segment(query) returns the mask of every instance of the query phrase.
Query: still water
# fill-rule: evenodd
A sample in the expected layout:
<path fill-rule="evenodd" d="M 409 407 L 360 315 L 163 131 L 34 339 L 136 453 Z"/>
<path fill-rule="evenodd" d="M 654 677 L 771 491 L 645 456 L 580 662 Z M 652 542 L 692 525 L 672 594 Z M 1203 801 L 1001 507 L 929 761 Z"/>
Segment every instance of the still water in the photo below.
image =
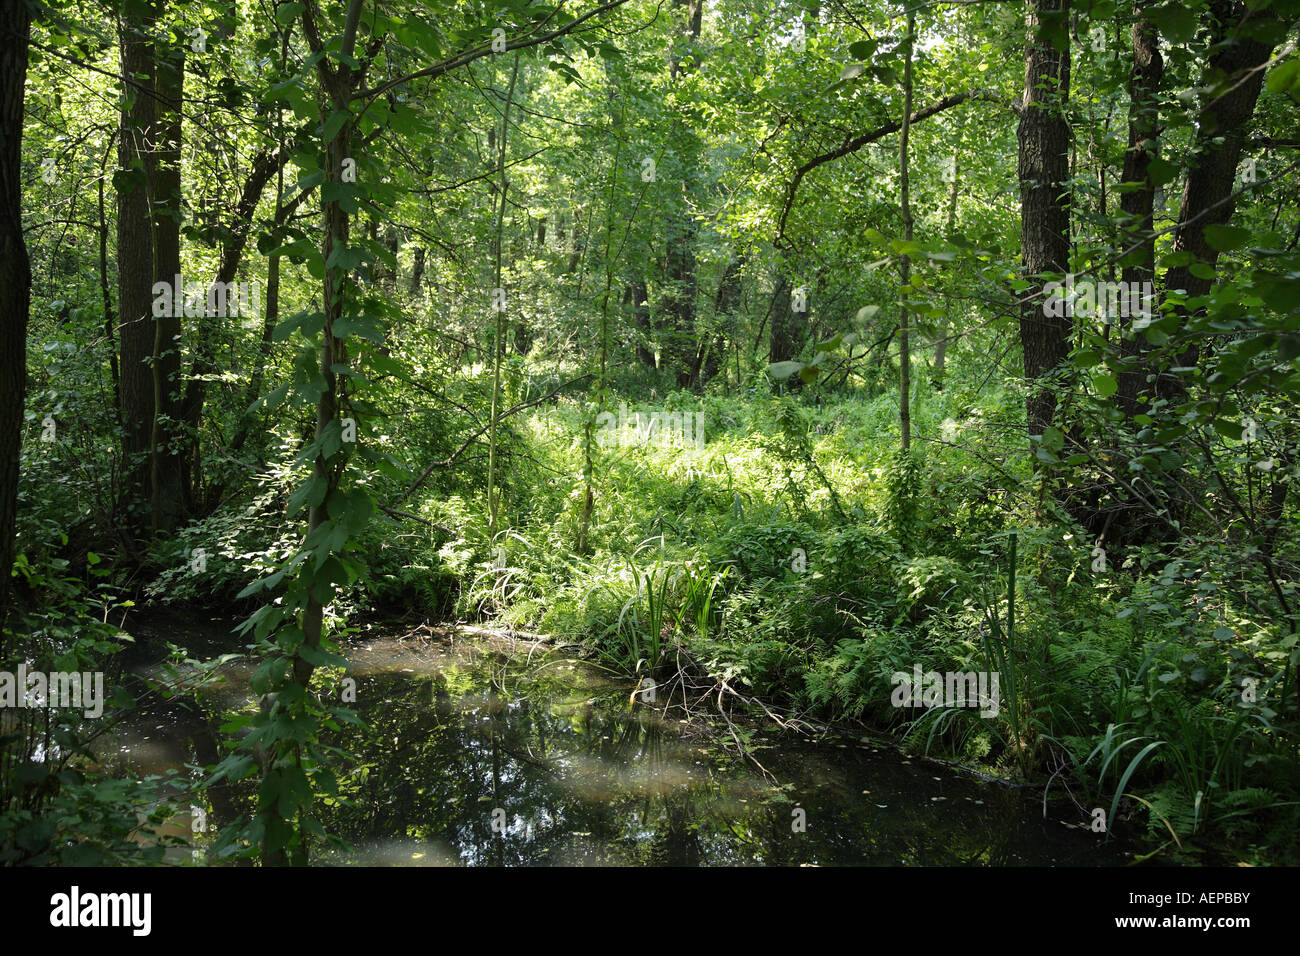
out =
<path fill-rule="evenodd" d="M 322 823 L 352 844 L 352 851 L 316 850 L 313 863 L 345 865 L 1114 865 L 1129 861 L 1119 847 L 1088 831 L 1077 807 L 1051 804 L 1045 819 L 1040 792 L 1007 788 L 906 754 L 858 734 L 831 734 L 815 739 L 738 722 L 736 730 L 750 740 L 752 758 L 741 755 L 724 723 L 664 717 L 662 707 L 629 700 L 633 688 L 574 656 L 545 645 L 448 629 L 400 635 L 379 630 L 353 636 L 340 646 L 356 685 L 355 709 L 368 726 L 349 729 L 329 740 L 357 757 L 339 770 L 347 803 L 322 808 Z M 215 728 L 228 710 L 249 704 L 252 661 L 234 661 L 223 668 L 225 683 L 199 692 L 196 706 L 154 708 L 126 726 L 103 749 L 103 757 L 138 775 L 216 762 Z M 239 649 L 226 628 L 153 626 L 154 635 L 187 646 L 195 656 Z"/>

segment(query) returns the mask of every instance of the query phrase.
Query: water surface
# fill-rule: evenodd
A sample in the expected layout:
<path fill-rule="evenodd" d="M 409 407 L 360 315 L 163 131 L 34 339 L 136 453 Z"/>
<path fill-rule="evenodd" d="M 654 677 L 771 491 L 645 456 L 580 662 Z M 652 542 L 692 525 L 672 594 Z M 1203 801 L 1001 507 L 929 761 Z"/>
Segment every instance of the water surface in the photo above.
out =
<path fill-rule="evenodd" d="M 357 761 L 340 769 L 346 803 L 323 807 L 322 822 L 354 845 L 351 852 L 319 850 L 314 863 L 386 865 L 1111 865 L 1128 861 L 1120 849 L 1088 831 L 1077 808 L 1052 806 L 1045 820 L 1040 793 L 1013 789 L 899 752 L 891 746 L 852 733 L 815 740 L 738 720 L 736 731 L 750 740 L 753 760 L 739 753 L 725 724 L 713 719 L 682 721 L 647 703 L 630 701 L 632 687 L 573 656 L 540 644 L 445 629 L 402 636 L 376 631 L 343 643 L 364 730 L 352 728 L 328 741 L 356 754 Z M 223 710 L 248 703 L 252 661 L 226 664 L 224 686 L 201 692 L 201 707 L 146 714 L 125 728 L 111 749 L 138 774 L 214 762 L 214 729 Z M 239 649 L 227 629 L 208 627 L 165 636 L 198 654 Z"/>

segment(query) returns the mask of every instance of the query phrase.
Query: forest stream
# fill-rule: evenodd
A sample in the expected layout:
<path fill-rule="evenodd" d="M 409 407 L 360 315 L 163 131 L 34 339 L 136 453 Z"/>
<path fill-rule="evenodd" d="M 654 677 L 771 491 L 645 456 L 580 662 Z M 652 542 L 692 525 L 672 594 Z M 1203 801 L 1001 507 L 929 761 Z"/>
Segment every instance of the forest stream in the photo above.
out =
<path fill-rule="evenodd" d="M 742 756 L 726 723 L 704 713 L 687 721 L 662 714 L 663 707 L 630 700 L 633 687 L 560 648 L 453 628 L 400 634 L 396 628 L 355 635 L 340 644 L 356 686 L 355 710 L 368 726 L 328 740 L 359 758 L 340 772 L 349 805 L 322 807 L 321 821 L 355 847 L 351 852 L 316 849 L 315 862 L 374 865 L 892 865 L 1123 865 L 1129 858 L 1120 846 L 1088 831 L 1072 804 L 1043 803 L 1041 788 L 1016 789 L 905 753 L 861 734 L 795 735 L 736 721 L 751 754 Z M 221 715 L 252 702 L 250 659 L 223 665 L 224 682 L 206 687 L 186 704 L 175 700 L 146 707 L 99 745 L 103 761 L 118 774 L 147 775 L 213 762 Z M 183 645 L 199 658 L 241 646 L 225 623 L 152 624 L 136 629 L 139 651 L 162 640 Z M 223 823 L 213 816 L 194 841 L 205 846 Z M 157 675 L 156 653 L 134 665 L 138 676 Z M 187 812 L 176 817 L 172 832 L 187 833 L 193 825 Z M 191 851 L 173 846 L 168 859 L 182 863 Z"/>

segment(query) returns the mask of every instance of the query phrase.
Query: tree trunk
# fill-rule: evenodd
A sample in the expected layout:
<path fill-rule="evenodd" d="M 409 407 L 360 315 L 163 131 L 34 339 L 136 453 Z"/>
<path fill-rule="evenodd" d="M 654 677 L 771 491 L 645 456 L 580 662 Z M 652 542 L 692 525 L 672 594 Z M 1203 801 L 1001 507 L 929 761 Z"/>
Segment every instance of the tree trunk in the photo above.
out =
<path fill-rule="evenodd" d="M 792 293 L 792 284 L 783 264 L 778 269 L 771 305 L 771 322 L 769 338 L 769 362 L 775 363 L 793 360 L 798 355 L 806 333 L 806 313 L 798 313 L 793 310 Z M 797 391 L 803 382 L 796 376 L 785 381 L 786 390 Z"/>
<path fill-rule="evenodd" d="M 1145 2 L 1135 5 L 1135 22 L 1132 29 L 1133 62 L 1130 75 L 1129 94 L 1128 148 L 1125 154 L 1122 183 L 1142 185 L 1121 195 L 1120 207 L 1125 218 L 1121 241 L 1122 248 L 1139 247 L 1125 259 L 1121 277 L 1126 289 L 1140 289 L 1143 282 L 1154 282 L 1154 244 L 1153 225 L 1154 189 L 1147 177 L 1151 161 L 1158 156 L 1159 119 L 1157 97 L 1163 75 L 1163 62 L 1159 49 L 1159 36 L 1153 25 L 1139 16 Z M 1121 341 L 1122 358 L 1117 401 L 1126 417 L 1130 418 L 1139 411 L 1137 398 L 1146 377 L 1146 370 L 1142 362 L 1144 340 L 1139 330 L 1123 335 Z"/>
<path fill-rule="evenodd" d="M 1028 16 L 1029 33 L 1026 40 L 1024 96 L 1018 131 L 1022 232 L 1022 262 L 1025 278 L 1032 282 L 1042 272 L 1066 273 L 1068 266 L 1069 239 L 1068 178 L 1069 125 L 1063 113 L 1069 90 L 1070 53 L 1067 43 L 1061 51 L 1053 45 L 1051 33 L 1063 34 L 1069 11 L 1069 0 L 1030 0 Z M 1030 389 L 1026 402 L 1028 434 L 1040 436 L 1052 422 L 1057 407 L 1054 393 L 1038 381 L 1066 360 L 1070 344 L 1070 319 L 1047 316 L 1042 295 L 1033 297 L 1021 305 L 1020 330 L 1025 374 Z"/>
<path fill-rule="evenodd" d="M 654 351 L 649 347 L 653 331 L 648 300 L 648 288 L 645 279 L 639 276 L 627 283 L 625 290 L 624 303 L 631 311 L 637 331 L 636 340 L 636 354 L 642 366 L 655 369 L 657 363 Z"/>
<path fill-rule="evenodd" d="M 1202 84 L 1212 90 L 1199 118 L 1195 148 L 1185 187 L 1172 251 L 1193 253 L 1198 261 L 1214 268 L 1219 254 L 1205 239 L 1205 227 L 1227 223 L 1235 210 L 1234 191 L 1246 127 L 1252 117 L 1263 82 L 1264 68 L 1275 46 L 1239 35 L 1247 17 L 1253 24 L 1272 19 L 1271 14 L 1250 11 L 1244 3 L 1213 2 L 1210 11 L 1216 21 L 1213 36 L 1218 48 L 1207 64 Z M 1165 274 L 1165 291 L 1184 290 L 1190 299 L 1207 294 L 1215 280 L 1192 274 L 1192 264 L 1173 267 Z M 1176 376 L 1162 376 L 1158 386 L 1161 395 L 1173 398 L 1182 394 L 1182 380 Z M 1178 365 L 1190 368 L 1199 362 L 1200 346 L 1194 342 L 1180 356 Z"/>
<path fill-rule="evenodd" d="M 697 226 L 689 206 L 695 187 L 700 146 L 697 135 L 678 117 L 674 117 L 670 138 L 681 143 L 679 153 L 681 164 L 679 206 L 669 212 L 667 229 L 663 303 L 662 310 L 667 326 L 667 338 L 664 357 L 673 370 L 679 387 L 691 388 L 695 375 L 695 303 L 697 291 L 697 263 L 695 253 Z M 674 0 L 674 11 L 685 10 L 686 14 L 671 59 L 670 75 L 674 81 L 697 67 L 699 54 L 695 45 L 701 35 L 703 0 Z M 685 47 L 690 62 L 684 62 L 678 51 Z"/>
<path fill-rule="evenodd" d="M 729 338 L 728 332 L 733 328 L 736 314 L 740 307 L 742 290 L 742 277 L 745 264 L 745 257 L 743 252 L 729 261 L 720 280 L 714 308 L 715 323 L 718 331 L 703 360 L 702 384 L 712 380 L 719 373 Z"/>
<path fill-rule="evenodd" d="M 29 311 L 31 278 L 29 260 L 22 229 L 21 149 L 30 21 L 26 3 L 8 2 L 0 6 L 0 627 L 4 624 L 9 608 L 10 576 L 15 554 L 17 495 L 26 385 L 26 339 Z"/>
<path fill-rule="evenodd" d="M 253 218 L 265 187 L 283 166 L 292 150 L 286 147 L 263 151 L 255 160 L 230 221 L 227 237 L 222 243 L 220 262 L 213 284 L 229 284 L 235 279 L 253 222 Z M 206 399 L 207 384 L 206 377 L 217 371 L 214 336 L 206 332 L 201 324 L 194 356 L 180 411 L 185 425 L 184 432 L 189 437 L 185 449 L 186 460 L 183 468 L 189 487 L 194 490 L 202 483 L 199 471 L 199 425 Z M 197 492 L 191 492 L 196 509 L 206 512 L 210 502 L 200 501 Z M 291 212 L 307 193 L 303 192 L 284 208 Z"/>
<path fill-rule="evenodd" d="M 151 437 L 154 418 L 154 382 L 151 368 L 157 329 L 153 314 L 154 260 L 150 200 L 154 185 L 155 159 L 149 145 L 155 135 L 155 51 L 151 37 L 157 10 L 152 2 L 146 4 L 139 19 L 120 23 L 121 60 L 124 100 L 119 137 L 119 167 L 129 173 L 129 181 L 118 189 L 117 232 L 118 306 L 121 323 L 121 416 L 123 427 L 123 486 L 121 498 L 126 526 L 138 532 L 144 525 L 145 494 L 150 478 Z"/>
<path fill-rule="evenodd" d="M 909 10 L 906 31 L 907 50 L 905 55 L 904 78 L 904 107 L 899 151 L 900 196 L 904 241 L 910 242 L 913 234 L 913 220 L 910 202 L 909 161 L 909 146 L 913 93 L 913 51 L 915 27 L 915 14 Z M 910 370 L 911 364 L 909 314 L 907 299 L 910 287 L 911 269 L 910 255 L 903 253 L 900 263 L 900 323 L 899 327 L 900 371 L 899 384 L 901 448 L 906 453 L 910 448 L 911 430 L 910 391 L 911 387 Z"/>
<path fill-rule="evenodd" d="M 414 295 L 419 292 L 425 267 L 426 251 L 425 247 L 416 247 L 414 251 L 412 274 L 409 289 L 410 294 Z"/>
<path fill-rule="evenodd" d="M 189 483 L 182 476 L 184 440 L 180 430 L 181 411 L 180 354 L 181 318 L 177 314 L 154 319 L 155 352 L 150 362 L 155 400 L 151 439 L 151 525 L 154 532 L 173 530 L 180 522 L 186 508 Z M 154 282 L 173 283 L 181 271 L 181 188 L 182 104 L 185 56 L 183 44 L 156 51 L 156 91 L 155 110 L 158 141 L 153 175 L 152 222 L 154 249 Z"/>
<path fill-rule="evenodd" d="M 949 329 L 953 325 L 939 318 L 936 330 L 937 336 L 934 342 L 934 357 L 931 378 L 934 389 L 941 392 L 943 388 L 947 348 L 949 343 Z M 947 236 L 950 241 L 956 230 L 959 171 L 956 153 L 953 158 L 947 217 Z M 958 152 L 960 149 L 960 136 L 958 142 Z"/>

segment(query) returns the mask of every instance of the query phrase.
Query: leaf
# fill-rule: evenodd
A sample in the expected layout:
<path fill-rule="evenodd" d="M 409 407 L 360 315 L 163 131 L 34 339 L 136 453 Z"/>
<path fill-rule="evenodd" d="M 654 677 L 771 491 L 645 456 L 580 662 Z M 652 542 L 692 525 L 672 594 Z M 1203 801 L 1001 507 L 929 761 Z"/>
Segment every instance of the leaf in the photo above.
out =
<path fill-rule="evenodd" d="M 1179 44 L 1189 42 L 1195 34 L 1198 23 L 1197 12 L 1182 5 L 1183 0 L 1174 0 L 1166 5 L 1145 11 L 1145 17 L 1158 28 L 1161 34 L 1172 43 Z"/>
<path fill-rule="evenodd" d="M 1159 157 L 1152 159 L 1148 167 L 1148 178 L 1152 186 L 1159 187 L 1172 182 L 1178 175 L 1179 168 L 1176 164 Z"/>
<path fill-rule="evenodd" d="M 119 169 L 114 172 L 112 178 L 113 187 L 120 194 L 127 194 L 138 188 L 143 188 L 147 183 L 147 176 L 142 167 L 136 168 L 137 160 L 133 160 L 131 169 Z"/>
<path fill-rule="evenodd" d="M 1071 357 L 1071 363 L 1080 368 L 1090 368 L 1095 367 L 1101 363 L 1103 356 L 1101 349 L 1079 349 Z"/>
<path fill-rule="evenodd" d="M 305 4 L 300 2 L 285 3 L 277 7 L 274 15 L 276 22 L 282 26 L 288 26 L 302 13 L 305 8 Z"/>
<path fill-rule="evenodd" d="M 803 368 L 803 363 L 795 361 L 787 361 L 783 362 L 773 363 L 769 364 L 768 373 L 773 379 L 779 381 L 786 379 Z"/>
<path fill-rule="evenodd" d="M 1099 396 L 1103 398 L 1108 398 L 1116 393 L 1118 386 L 1116 379 L 1112 375 L 1106 374 L 1095 374 L 1092 379 L 1092 383 Z"/>
<path fill-rule="evenodd" d="M 303 644 L 297 650 L 298 655 L 314 667 L 326 667 L 331 666 L 346 668 L 348 661 L 344 658 L 321 649 L 321 648 Z"/>
<path fill-rule="evenodd" d="M 1112 820 L 1116 819 L 1116 814 L 1119 804 L 1129 780 L 1145 757 L 1164 743 L 1164 741 L 1154 741 L 1141 750 L 1130 763 L 1122 776 L 1112 801 L 1107 819 Z"/>
<path fill-rule="evenodd" d="M 351 316 L 346 315 L 339 318 L 334 324 L 333 331 L 336 338 L 342 339 L 353 336 L 367 339 L 377 344 L 382 344 L 384 340 L 384 332 L 380 321 L 372 317 L 364 315 Z"/>
<path fill-rule="evenodd" d="M 1250 240 L 1250 231 L 1244 228 L 1222 225 L 1210 225 L 1205 228 L 1204 233 L 1206 241 L 1211 247 L 1221 252 L 1230 251 L 1244 246 Z"/>
<path fill-rule="evenodd" d="M 1236 441 L 1240 441 L 1244 428 L 1243 422 L 1226 419 L 1215 419 L 1213 426 L 1216 431 L 1224 437 Z"/>
<path fill-rule="evenodd" d="M 851 63 L 844 67 L 839 76 L 839 81 L 844 81 L 855 78 L 861 74 L 865 68 L 863 64 L 859 63 Z"/>
<path fill-rule="evenodd" d="M 1275 281 L 1263 295 L 1264 300 L 1269 307 L 1284 315 L 1300 307 L 1300 282 L 1293 278 Z"/>
<path fill-rule="evenodd" d="M 321 196 L 323 202 L 328 203 L 336 202 L 343 211 L 350 214 L 357 212 L 360 207 L 359 195 L 361 190 L 358 183 L 350 183 L 328 182 L 322 187 Z"/>
<path fill-rule="evenodd" d="M 888 244 L 896 254 L 911 256 L 924 250 L 921 244 L 913 240 L 895 239 Z"/>
<path fill-rule="evenodd" d="M 362 263 L 364 256 L 363 249 L 339 245 L 332 249 L 328 260 L 325 264 L 326 269 L 338 268 L 349 272 L 355 269 Z"/>
<path fill-rule="evenodd" d="M 1285 93 L 1294 98 L 1300 97 L 1300 57 L 1293 57 L 1277 65 L 1268 73 L 1265 83 L 1268 90 L 1275 93 Z"/>
<path fill-rule="evenodd" d="M 291 316 L 276 326 L 272 334 L 272 341 L 283 341 L 289 337 L 295 329 L 301 328 L 303 335 L 309 338 L 313 336 L 323 328 L 325 317 L 323 312 L 315 312 L 301 311 Z"/>

